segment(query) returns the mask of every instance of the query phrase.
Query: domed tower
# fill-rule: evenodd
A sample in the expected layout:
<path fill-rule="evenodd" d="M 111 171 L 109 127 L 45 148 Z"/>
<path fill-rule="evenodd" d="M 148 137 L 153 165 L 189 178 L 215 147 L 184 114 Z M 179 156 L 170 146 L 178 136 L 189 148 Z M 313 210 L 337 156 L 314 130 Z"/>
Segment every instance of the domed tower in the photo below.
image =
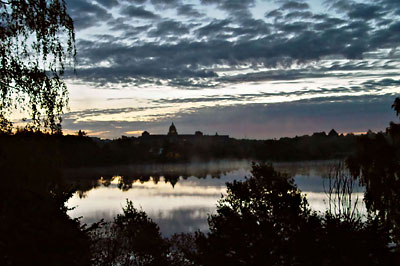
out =
<path fill-rule="evenodd" d="M 169 129 L 168 135 L 170 136 L 174 136 L 178 135 L 176 128 L 173 122 L 172 123 Z"/>

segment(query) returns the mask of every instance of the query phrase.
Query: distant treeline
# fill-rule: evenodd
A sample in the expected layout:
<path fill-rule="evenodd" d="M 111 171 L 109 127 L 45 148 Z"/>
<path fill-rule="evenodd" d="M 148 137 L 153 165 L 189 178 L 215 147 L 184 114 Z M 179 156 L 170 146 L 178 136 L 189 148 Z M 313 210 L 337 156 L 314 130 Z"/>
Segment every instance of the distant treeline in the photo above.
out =
<path fill-rule="evenodd" d="M 287 161 L 310 160 L 343 159 L 352 154 L 356 149 L 358 136 L 352 134 L 340 135 L 333 130 L 327 134 L 323 132 L 315 133 L 310 136 L 297 136 L 293 138 L 285 138 L 265 140 L 257 140 L 226 138 L 204 138 L 188 140 L 170 138 L 166 137 L 160 140 L 152 141 L 141 138 L 123 136 L 113 140 L 102 140 L 85 136 L 81 131 L 76 135 L 52 135 L 24 130 L 20 130 L 13 134 L 6 134 L 0 135 L 0 144 L 3 150 L 10 152 L 15 152 L 19 150 L 18 146 L 33 145 L 44 152 L 51 150 L 56 153 L 65 167 L 81 167 L 152 162 L 174 162 L 205 161 L 223 159 L 246 159 L 264 161 Z"/>
<path fill-rule="evenodd" d="M 0 135 L 0 146 L 9 152 L 18 151 L 18 146 L 35 143 L 35 147 L 45 152 L 52 148 L 57 153 L 65 167 L 81 167 L 118 164 L 125 164 L 149 162 L 185 162 L 194 160 L 203 161 L 222 159 L 245 159 L 274 161 L 318 160 L 344 158 L 354 152 L 356 148 L 357 136 L 351 134 L 345 135 L 338 135 L 333 129 L 328 135 L 324 132 L 315 133 L 311 136 L 303 136 L 291 138 L 283 138 L 276 140 L 255 140 L 227 138 L 222 140 L 218 138 L 204 141 L 200 140 L 196 141 L 168 138 L 156 141 L 147 141 L 141 138 L 123 136 L 114 140 L 104 140 L 88 137 L 83 134 L 71 135 L 50 135 L 38 132 L 19 130 L 14 134 Z"/>

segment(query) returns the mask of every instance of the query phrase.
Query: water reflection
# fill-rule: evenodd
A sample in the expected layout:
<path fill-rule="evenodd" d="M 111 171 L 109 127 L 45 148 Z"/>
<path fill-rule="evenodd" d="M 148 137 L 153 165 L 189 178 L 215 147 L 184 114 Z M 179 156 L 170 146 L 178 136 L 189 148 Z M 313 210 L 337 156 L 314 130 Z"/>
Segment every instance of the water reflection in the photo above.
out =
<path fill-rule="evenodd" d="M 250 176 L 251 163 L 247 161 L 239 161 L 231 162 L 225 161 L 212 163 L 151 165 L 121 166 L 117 167 L 75 170 L 67 172 L 68 179 L 79 189 L 67 203 L 68 207 L 76 207 L 68 213 L 73 217 L 83 217 L 82 221 L 89 224 L 103 219 L 110 220 L 122 211 L 122 207 L 127 199 L 132 200 L 136 207 L 142 208 L 160 227 L 162 233 L 167 236 L 177 232 L 192 232 L 199 229 L 208 230 L 207 216 L 215 211 L 217 201 L 226 190 L 225 184 L 234 180 L 243 180 L 245 176 Z M 305 193 L 312 208 L 318 211 L 325 211 L 327 207 L 326 202 L 327 198 L 324 187 L 324 181 L 328 174 L 329 167 L 333 162 L 322 161 L 318 162 L 278 163 L 274 165 L 277 170 L 291 174 L 294 178 L 300 190 Z M 361 200 L 363 196 L 362 188 L 356 187 L 353 194 Z"/>

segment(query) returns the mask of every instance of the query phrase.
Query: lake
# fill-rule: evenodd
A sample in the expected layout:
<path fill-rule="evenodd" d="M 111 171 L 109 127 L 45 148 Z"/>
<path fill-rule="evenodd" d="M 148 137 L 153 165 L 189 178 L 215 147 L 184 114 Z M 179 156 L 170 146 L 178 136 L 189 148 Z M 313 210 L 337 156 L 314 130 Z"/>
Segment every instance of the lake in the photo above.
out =
<path fill-rule="evenodd" d="M 226 191 L 226 183 L 235 180 L 244 180 L 245 176 L 250 176 L 251 162 L 247 161 L 219 161 L 206 163 L 156 164 L 135 165 L 73 170 L 67 170 L 65 176 L 79 189 L 67 203 L 67 207 L 74 208 L 67 213 L 73 218 L 82 217 L 81 222 L 89 224 L 102 220 L 111 221 L 117 214 L 121 213 L 127 199 L 133 201 L 135 207 L 143 209 L 160 227 L 162 234 L 166 236 L 181 232 L 208 231 L 207 217 L 215 212 L 217 202 Z M 328 175 L 332 166 L 337 162 L 329 161 L 311 161 L 309 162 L 281 163 L 274 163 L 274 167 L 278 170 L 293 176 L 298 187 L 307 197 L 312 210 L 324 212 L 328 206 L 328 197 L 325 191 L 328 186 Z M 361 213 L 365 213 L 365 207 L 363 203 L 363 188 L 355 184 L 352 195 L 353 202 L 358 196 L 358 206 Z"/>

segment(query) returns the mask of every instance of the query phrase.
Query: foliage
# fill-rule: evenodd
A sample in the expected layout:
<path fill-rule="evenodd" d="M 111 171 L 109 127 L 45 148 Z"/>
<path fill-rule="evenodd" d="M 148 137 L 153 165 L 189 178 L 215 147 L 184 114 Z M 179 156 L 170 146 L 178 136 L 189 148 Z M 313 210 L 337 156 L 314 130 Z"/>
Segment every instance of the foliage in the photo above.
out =
<path fill-rule="evenodd" d="M 397 244 L 400 244 L 400 211 L 399 207 L 400 201 L 400 130 L 400 124 L 391 122 L 386 134 L 381 133 L 373 136 L 363 136 L 359 139 L 357 152 L 347 160 L 347 164 L 353 176 L 359 179 L 366 189 L 364 199 L 368 210 L 372 215 L 377 214 L 381 220 L 382 223 L 389 227 L 392 233 L 393 239 Z M 393 106 L 398 116 L 398 106 L 400 98 L 396 98 Z"/>
<path fill-rule="evenodd" d="M 61 80 L 67 62 L 70 57 L 75 55 L 75 42 L 73 22 L 67 12 L 64 0 L 0 0 L 0 127 L 0 131 L 9 131 L 10 123 L 7 117 L 13 110 L 18 109 L 29 111 L 32 122 L 31 127 L 37 129 L 48 128 L 53 132 L 59 132 L 61 128 L 61 114 L 68 101 L 66 84 Z"/>
<path fill-rule="evenodd" d="M 360 221 L 361 215 L 358 209 L 359 205 L 358 206 L 359 201 L 358 197 L 353 198 L 353 190 L 355 185 L 357 181 L 350 175 L 348 170 L 342 160 L 330 165 L 327 178 L 324 181 L 324 189 L 328 199 L 328 203 L 327 216 L 343 221 L 346 221 L 350 223 L 355 223 Z"/>
<path fill-rule="evenodd" d="M 123 210 L 123 214 L 119 214 L 112 223 L 105 224 L 96 231 L 91 233 L 94 240 L 94 244 L 92 248 L 94 265 L 166 265 L 167 261 L 166 254 L 168 246 L 161 236 L 158 226 L 149 218 L 145 212 L 134 208 L 132 202 L 127 200 L 127 205 Z"/>
<path fill-rule="evenodd" d="M 293 179 L 284 174 L 278 173 L 269 165 L 253 165 L 252 177 L 243 182 L 236 181 L 227 184 L 227 195 L 220 200 L 217 209 L 217 214 L 209 218 L 210 232 L 207 238 L 199 238 L 200 249 L 204 254 L 202 264 L 207 265 L 216 265 L 215 261 L 227 265 L 260 265 L 286 264 L 296 260 L 290 246 L 297 246 L 296 235 L 300 227 L 306 232 L 307 230 L 303 225 L 309 217 L 309 212 L 306 199 L 302 196 L 293 183 Z"/>
<path fill-rule="evenodd" d="M 168 252 L 169 260 L 169 265 L 174 266 L 186 266 L 197 265 L 199 253 L 197 248 L 196 241 L 202 234 L 197 232 L 196 234 L 192 234 L 186 233 L 175 234 L 166 240 L 169 246 L 169 254 Z"/>
<path fill-rule="evenodd" d="M 253 176 L 242 182 L 235 182 L 228 184 L 228 193 L 219 203 L 216 214 L 209 218 L 210 232 L 206 235 L 199 234 L 197 238 L 198 255 L 196 263 L 202 265 L 351 265 L 355 264 L 376 265 L 391 264 L 393 258 L 387 246 L 388 240 L 386 232 L 374 221 L 350 220 L 328 214 L 318 215 L 309 210 L 306 199 L 295 186 L 292 178 L 277 172 L 269 165 L 253 165 Z"/>
<path fill-rule="evenodd" d="M 17 139 L 8 137 L 0 140 L 0 265 L 89 265 L 90 261 L 89 244 L 89 238 L 81 229 L 79 221 L 71 218 L 67 215 L 67 209 L 64 204 L 72 194 L 71 188 L 67 185 L 62 176 L 60 157 L 57 148 L 46 140 L 49 135 L 43 134 L 36 138 L 31 137 L 36 133 L 26 132 Z"/>
<path fill-rule="evenodd" d="M 394 102 L 392 106 L 392 107 L 395 111 L 397 116 L 399 116 L 400 118 L 400 98 L 398 97 L 397 97 Z"/>

